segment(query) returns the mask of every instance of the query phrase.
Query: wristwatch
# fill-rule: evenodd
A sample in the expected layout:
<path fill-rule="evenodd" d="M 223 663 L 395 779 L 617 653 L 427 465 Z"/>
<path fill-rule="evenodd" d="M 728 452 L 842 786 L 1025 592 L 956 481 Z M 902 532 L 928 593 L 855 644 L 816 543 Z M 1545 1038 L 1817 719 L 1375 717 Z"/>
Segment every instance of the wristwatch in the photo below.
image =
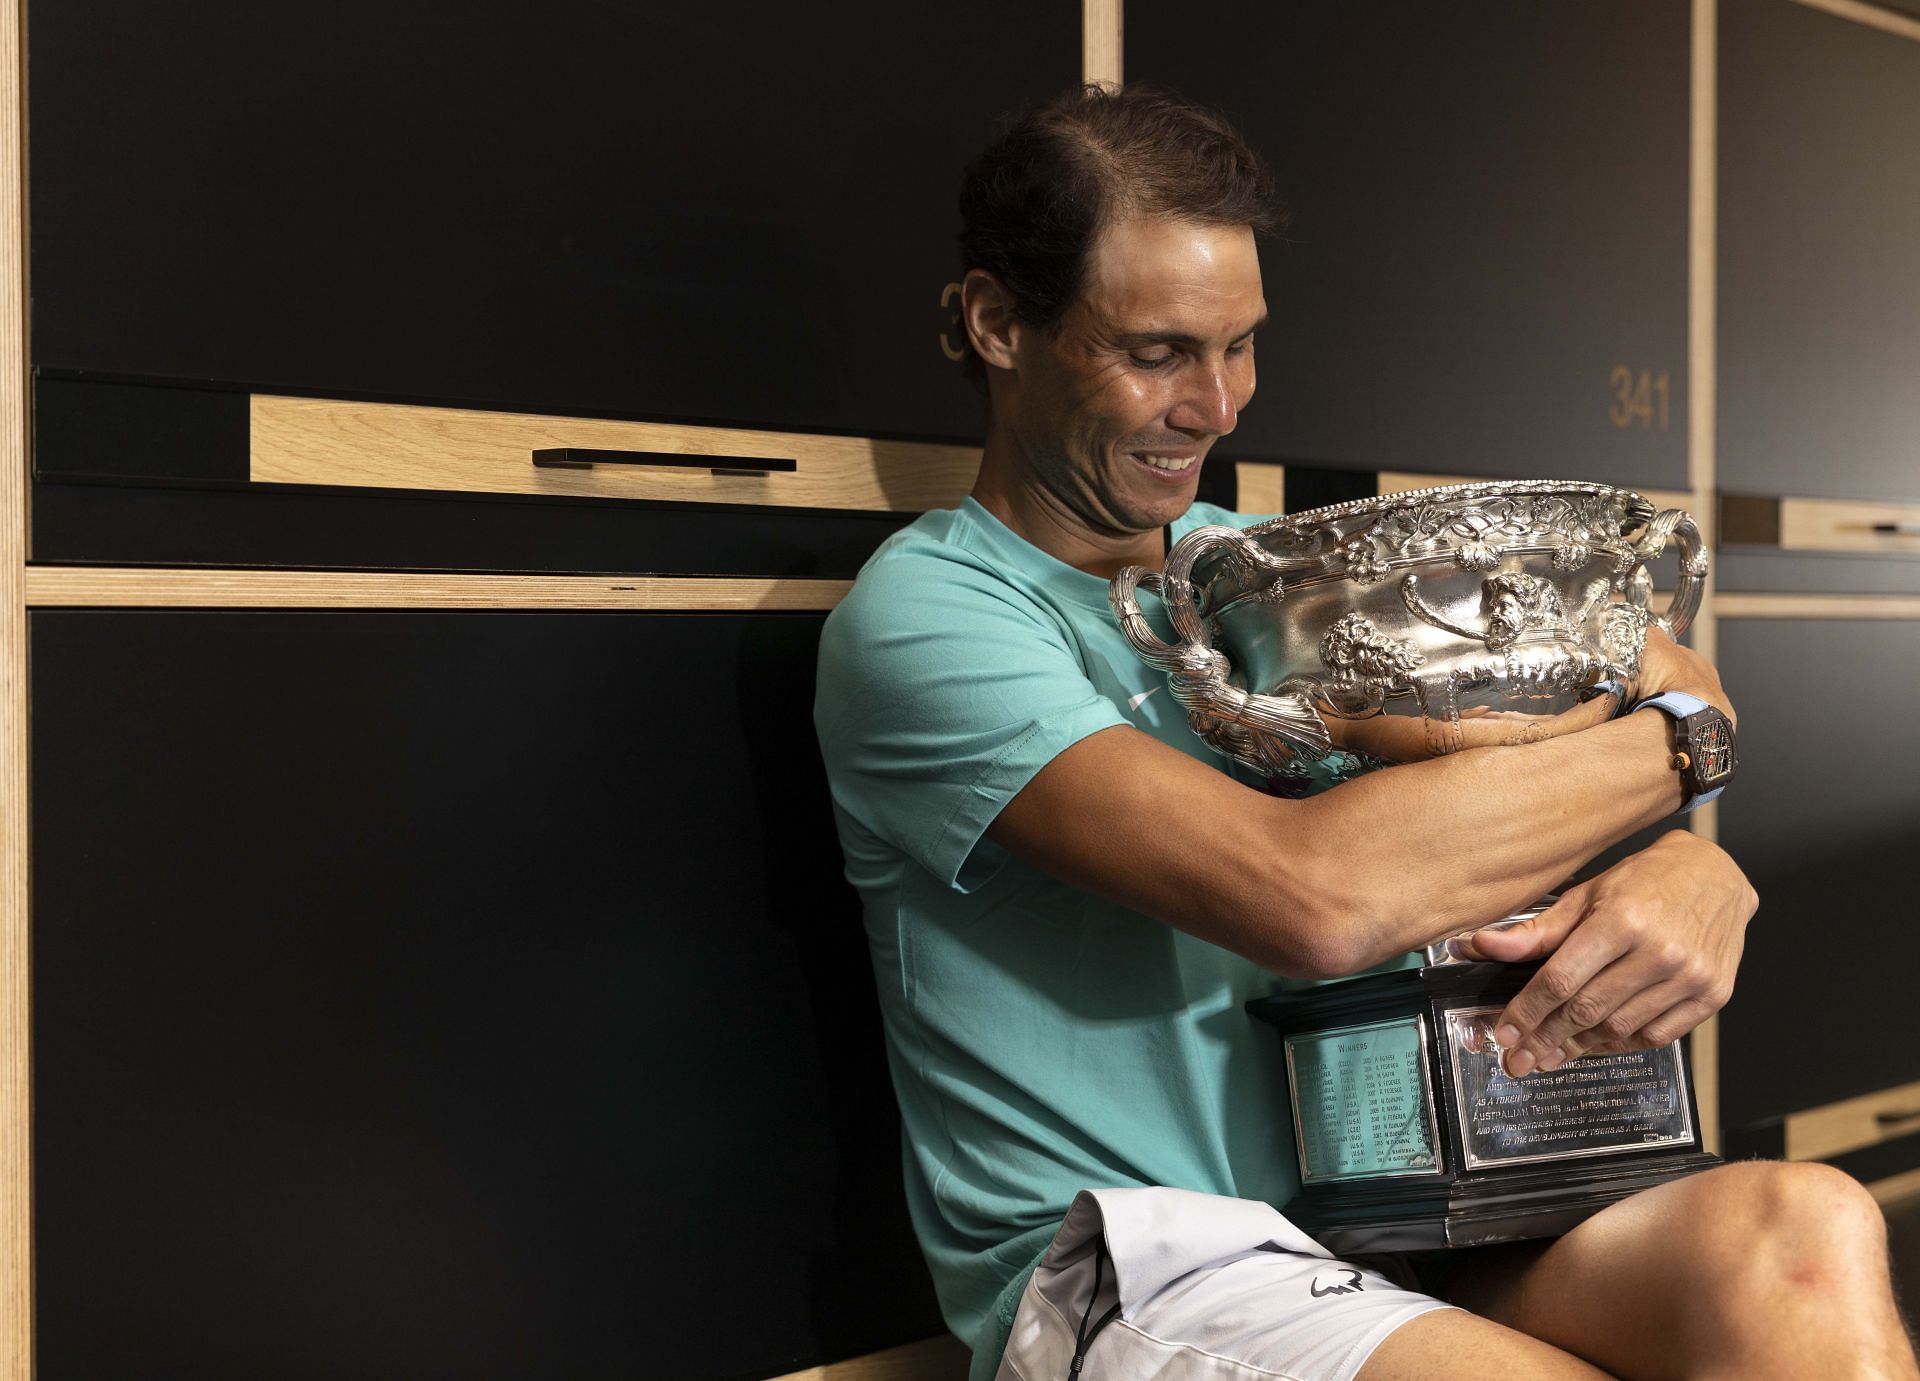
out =
<path fill-rule="evenodd" d="M 1672 764 L 1679 772 L 1686 797 L 1679 812 L 1684 813 L 1718 797 L 1737 769 L 1738 759 L 1734 727 L 1725 714 L 1700 698 L 1680 692 L 1666 692 L 1643 699 L 1633 706 L 1633 711 L 1654 708 L 1675 720 Z"/>

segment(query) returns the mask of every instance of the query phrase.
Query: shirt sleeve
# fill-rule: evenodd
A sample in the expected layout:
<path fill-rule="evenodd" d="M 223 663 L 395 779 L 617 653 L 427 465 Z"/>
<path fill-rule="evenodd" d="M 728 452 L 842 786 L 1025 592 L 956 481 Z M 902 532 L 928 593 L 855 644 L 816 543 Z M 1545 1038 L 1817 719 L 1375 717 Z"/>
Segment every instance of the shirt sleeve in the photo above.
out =
<path fill-rule="evenodd" d="M 989 572 L 955 561 L 911 556 L 870 568 L 828 622 L 822 641 L 815 719 L 836 805 L 870 833 L 903 853 L 949 886 L 965 891 L 985 880 L 1000 853 L 981 836 L 1007 802 L 1055 755 L 1090 734 L 1127 721 L 1118 707 L 1091 684 L 1058 617 Z"/>

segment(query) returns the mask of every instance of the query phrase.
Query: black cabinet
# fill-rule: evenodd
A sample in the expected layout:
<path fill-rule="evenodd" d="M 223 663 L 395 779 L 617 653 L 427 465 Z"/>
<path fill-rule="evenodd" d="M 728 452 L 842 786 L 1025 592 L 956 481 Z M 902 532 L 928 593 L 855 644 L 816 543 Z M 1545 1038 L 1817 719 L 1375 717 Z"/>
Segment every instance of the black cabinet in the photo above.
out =
<path fill-rule="evenodd" d="M 999 116 L 1071 85 L 1080 75 L 1080 5 L 994 0 L 948 8 L 881 3 L 799 6 L 740 0 L 704 5 L 337 3 L 318 9 L 209 0 L 159 7 L 116 0 L 37 7 L 29 21 L 33 363 L 46 368 L 354 397 L 407 399 L 570 414 L 702 419 L 869 434 L 968 438 L 980 431 L 978 401 L 940 345 L 951 318 L 941 292 L 957 274 L 956 180 Z"/>
<path fill-rule="evenodd" d="M 1920 1056 L 1915 1052 L 1913 974 L 1920 965 L 1920 935 L 1914 928 L 1913 858 L 1920 847 L 1920 785 L 1911 768 L 1920 751 L 1920 729 L 1897 708 L 1904 692 L 1920 682 L 1920 621 L 1722 619 L 1719 632 L 1720 666 L 1741 710 L 1741 770 L 1720 806 L 1720 840 L 1747 872 L 1760 894 L 1734 999 L 1724 1012 L 1721 1051 L 1723 1122 L 1733 1130 L 1806 1109 L 1920 1079 Z"/>
<path fill-rule="evenodd" d="M 39 612 L 31 615 L 37 1357 L 43 1376 L 722 1378 L 772 1374 L 929 1335 L 941 1327 L 902 1203 L 899 1139 L 857 903 L 846 885 L 808 722 L 819 616 Z"/>
<path fill-rule="evenodd" d="M 1920 306 L 1920 42 L 1786 0 L 1745 0 L 1719 6 L 1718 483 L 1729 492 L 1920 502 Z"/>
<path fill-rule="evenodd" d="M 1127 7 L 1128 78 L 1161 82 L 1224 108 L 1271 163 L 1293 212 L 1290 229 L 1262 252 L 1271 322 L 1259 337 L 1260 393 L 1225 450 L 1232 454 L 1326 466 L 1512 477 L 1559 476 L 1672 489 L 1685 489 L 1689 38 L 1686 6 L 1650 0 L 1608 5 L 1346 3 L 1336 0 L 1280 5 L 1224 0 L 1198 21 L 1190 6 L 1150 0 Z"/>

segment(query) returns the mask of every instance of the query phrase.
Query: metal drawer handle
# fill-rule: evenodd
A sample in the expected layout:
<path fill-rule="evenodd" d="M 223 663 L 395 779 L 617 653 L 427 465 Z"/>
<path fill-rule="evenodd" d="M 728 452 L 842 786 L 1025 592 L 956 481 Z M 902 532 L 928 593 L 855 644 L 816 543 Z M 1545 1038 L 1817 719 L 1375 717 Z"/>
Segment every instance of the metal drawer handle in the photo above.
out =
<path fill-rule="evenodd" d="M 591 469 L 597 464 L 618 464 L 706 469 L 715 475 L 764 476 L 774 472 L 788 473 L 797 471 L 797 462 L 793 459 L 750 457 L 702 456 L 674 453 L 575 448 L 537 449 L 530 454 L 536 467 Z"/>

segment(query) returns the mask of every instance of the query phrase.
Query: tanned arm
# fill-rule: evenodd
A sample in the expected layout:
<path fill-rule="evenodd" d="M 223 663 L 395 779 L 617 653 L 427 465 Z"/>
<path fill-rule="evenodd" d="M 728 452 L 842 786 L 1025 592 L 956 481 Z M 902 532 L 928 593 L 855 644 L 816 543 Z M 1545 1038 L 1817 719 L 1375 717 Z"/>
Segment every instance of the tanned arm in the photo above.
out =
<path fill-rule="evenodd" d="M 1279 974 L 1320 978 L 1341 976 L 1507 915 L 1554 888 L 1600 850 L 1670 815 L 1682 803 L 1678 775 L 1669 764 L 1667 717 L 1649 711 L 1539 743 L 1483 748 L 1377 771 L 1304 801 L 1269 797 L 1129 726 L 1094 734 L 1056 757 L 1001 812 L 988 835 L 1026 860 L 1063 879 L 1240 953 Z M 1676 832 L 1592 882 L 1569 890 L 1559 905 L 1515 932 L 1482 932 L 1475 944 L 1490 958 L 1517 961 L 1554 955 L 1503 1016 L 1510 1070 L 1552 1066 L 1598 1044 L 1665 1044 L 1725 1002 L 1754 900 L 1743 876 L 1722 851 L 1692 835 Z M 1656 686 L 1684 686 L 1725 706 L 1725 695 L 1708 663 L 1661 640 L 1648 657 Z"/>

